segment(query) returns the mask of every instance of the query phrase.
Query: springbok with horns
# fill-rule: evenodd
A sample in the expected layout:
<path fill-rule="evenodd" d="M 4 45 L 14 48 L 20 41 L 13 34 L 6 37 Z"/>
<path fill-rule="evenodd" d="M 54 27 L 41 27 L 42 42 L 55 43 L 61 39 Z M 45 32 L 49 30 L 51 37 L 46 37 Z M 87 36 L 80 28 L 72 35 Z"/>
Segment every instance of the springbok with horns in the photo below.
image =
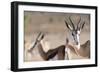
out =
<path fill-rule="evenodd" d="M 49 49 L 46 53 L 44 50 L 45 49 L 47 49 L 44 44 L 44 40 L 42 40 L 46 37 L 45 36 L 44 34 L 40 32 L 38 36 L 34 45 L 32 45 L 34 46 L 29 49 L 29 53 L 30 51 L 32 54 L 32 50 L 34 50 L 34 47 L 37 45 L 39 53 L 43 59 L 44 60 L 46 61 L 52 59 L 56 56 L 57 56 L 57 59 L 60 60 L 64 60 L 65 56 L 65 45 L 62 45 L 57 47 L 53 49 Z"/>
<path fill-rule="evenodd" d="M 49 60 L 53 58 L 57 55 L 58 56 L 58 60 L 71 59 L 77 59 L 86 58 L 90 58 L 90 40 L 86 41 L 85 43 L 81 45 L 80 42 L 80 33 L 84 26 L 85 22 L 82 22 L 81 24 L 81 17 L 78 23 L 76 29 L 75 26 L 72 20 L 71 21 L 71 17 L 69 17 L 69 18 L 71 25 L 66 22 L 68 21 L 65 21 L 65 23 L 67 27 L 71 32 L 72 35 L 70 36 L 72 36 L 75 43 L 74 45 L 70 44 L 69 45 L 70 39 L 68 38 L 66 39 L 66 43 L 63 45 L 61 45 L 53 49 L 51 49 L 46 52 L 43 50 L 43 40 L 45 35 L 41 33 L 39 34 L 34 45 L 29 49 L 29 52 L 33 52 L 32 51 L 36 45 L 38 45 L 38 49 L 41 56 L 44 60 Z"/>
<path fill-rule="evenodd" d="M 77 59 L 86 58 L 90 58 L 90 40 L 86 41 L 85 43 L 81 45 L 80 42 L 80 34 L 82 29 L 83 29 L 85 22 L 83 21 L 82 23 L 81 16 L 77 25 L 77 27 L 75 27 L 75 25 L 72 20 L 70 16 L 69 19 L 69 20 L 71 24 L 69 24 L 66 20 L 65 23 L 67 27 L 71 32 L 71 36 L 72 36 L 75 44 L 73 45 L 69 44 L 70 39 L 68 37 L 67 40 L 66 51 L 67 51 L 69 59 Z"/>

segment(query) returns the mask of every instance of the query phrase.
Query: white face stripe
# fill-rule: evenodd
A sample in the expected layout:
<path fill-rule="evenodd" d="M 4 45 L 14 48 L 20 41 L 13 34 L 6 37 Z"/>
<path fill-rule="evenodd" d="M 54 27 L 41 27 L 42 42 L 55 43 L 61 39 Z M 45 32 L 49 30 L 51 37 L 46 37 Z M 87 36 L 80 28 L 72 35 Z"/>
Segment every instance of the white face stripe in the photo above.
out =
<path fill-rule="evenodd" d="M 75 47 L 76 45 L 79 50 L 80 48 L 80 33 L 81 31 L 80 30 L 76 30 L 76 32 L 74 31 L 72 31 L 73 35 L 71 36 L 75 39 L 73 39 L 75 44 Z"/>
<path fill-rule="evenodd" d="M 80 34 L 75 35 L 77 36 L 77 42 L 79 43 L 80 42 L 79 35 Z"/>
<path fill-rule="evenodd" d="M 77 34 L 80 34 L 80 31 L 78 29 Z"/>

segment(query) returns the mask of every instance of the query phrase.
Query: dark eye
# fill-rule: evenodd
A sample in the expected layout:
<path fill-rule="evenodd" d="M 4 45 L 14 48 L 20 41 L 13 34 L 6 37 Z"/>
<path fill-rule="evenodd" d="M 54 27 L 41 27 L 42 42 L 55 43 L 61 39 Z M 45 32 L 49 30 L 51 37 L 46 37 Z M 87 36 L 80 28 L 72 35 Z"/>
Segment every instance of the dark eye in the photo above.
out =
<path fill-rule="evenodd" d="M 73 36 L 74 36 L 73 32 L 72 35 Z"/>

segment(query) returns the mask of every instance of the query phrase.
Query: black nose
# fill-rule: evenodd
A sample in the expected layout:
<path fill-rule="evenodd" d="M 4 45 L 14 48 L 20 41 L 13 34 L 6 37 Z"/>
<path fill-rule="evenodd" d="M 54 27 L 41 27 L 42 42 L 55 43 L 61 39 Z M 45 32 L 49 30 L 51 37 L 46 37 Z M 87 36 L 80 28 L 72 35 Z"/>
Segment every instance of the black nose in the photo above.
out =
<path fill-rule="evenodd" d="M 78 45 L 78 42 L 76 42 L 76 45 Z"/>

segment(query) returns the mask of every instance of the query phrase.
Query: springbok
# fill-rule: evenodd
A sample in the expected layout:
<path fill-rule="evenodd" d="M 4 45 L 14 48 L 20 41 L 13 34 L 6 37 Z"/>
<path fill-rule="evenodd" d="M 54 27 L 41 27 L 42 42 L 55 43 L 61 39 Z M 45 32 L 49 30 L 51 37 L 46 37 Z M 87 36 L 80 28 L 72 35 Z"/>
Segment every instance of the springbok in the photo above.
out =
<path fill-rule="evenodd" d="M 90 58 L 90 40 L 86 41 L 85 43 L 81 45 L 80 42 L 80 33 L 84 26 L 85 22 L 83 21 L 82 23 L 81 16 L 77 25 L 77 27 L 75 27 L 75 25 L 72 20 L 70 16 L 69 18 L 69 20 L 71 24 L 72 25 L 68 24 L 68 23 L 65 19 L 65 23 L 67 27 L 71 32 L 71 36 L 72 36 L 75 44 L 74 45 L 70 44 L 69 45 L 70 40 L 71 39 L 67 38 L 67 42 L 66 49 L 65 49 L 68 54 L 68 58 L 71 59 L 77 59 L 86 58 Z"/>
<path fill-rule="evenodd" d="M 48 60 L 49 60 L 55 57 L 56 55 L 58 58 L 58 60 L 64 60 L 65 56 L 65 45 L 62 45 L 57 47 L 53 49 L 50 49 L 46 52 L 43 50 L 46 49 L 44 45 L 44 41 L 43 40 L 45 35 L 44 34 L 40 32 L 34 45 L 32 45 L 34 46 L 29 49 L 29 52 L 33 52 L 32 51 L 37 44 L 39 53 L 41 56 L 45 61 Z"/>
<path fill-rule="evenodd" d="M 29 50 L 29 52 L 33 52 L 32 51 L 36 45 L 38 45 L 38 49 L 41 56 L 44 60 L 49 60 L 53 58 L 57 55 L 58 56 L 58 60 L 71 59 L 77 59 L 86 58 L 90 58 L 90 40 L 86 41 L 84 44 L 80 45 L 80 33 L 84 26 L 85 22 L 81 23 L 80 20 L 81 22 L 81 17 L 80 19 L 76 28 L 75 28 L 74 24 L 71 19 L 71 17 L 69 17 L 69 19 L 71 23 L 71 25 L 66 22 L 68 21 L 65 21 L 67 28 L 71 31 L 73 39 L 75 43 L 74 45 L 70 44 L 69 45 L 69 41 L 68 37 L 66 40 L 66 44 L 62 45 L 59 46 L 53 49 L 51 49 L 46 52 L 43 50 L 43 44 L 44 34 L 40 33 L 37 38 L 35 43 Z"/>

